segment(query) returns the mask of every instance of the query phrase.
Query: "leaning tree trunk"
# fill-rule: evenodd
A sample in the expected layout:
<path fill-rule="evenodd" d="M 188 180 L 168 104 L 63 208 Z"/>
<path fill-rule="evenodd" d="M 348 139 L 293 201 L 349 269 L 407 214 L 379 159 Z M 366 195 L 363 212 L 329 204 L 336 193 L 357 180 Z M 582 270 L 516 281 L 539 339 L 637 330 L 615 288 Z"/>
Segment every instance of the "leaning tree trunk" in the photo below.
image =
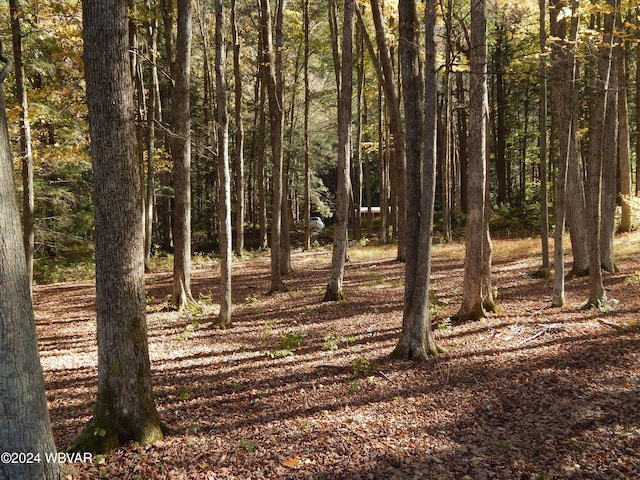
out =
<path fill-rule="evenodd" d="M 486 5 L 485 0 L 472 0 L 471 21 L 471 57 L 469 108 L 469 140 L 471 145 L 468 164 L 468 215 L 467 213 L 465 267 L 462 304 L 460 310 L 454 316 L 455 321 L 476 320 L 487 316 L 483 304 L 482 290 L 485 228 L 486 189 L 486 150 L 488 101 L 487 96 L 487 48 Z"/>
<path fill-rule="evenodd" d="M 3 412 L 0 416 L 0 451 L 11 453 L 28 453 L 39 456 L 41 462 L 0 462 L 0 477 L 8 479 L 36 479 L 53 480 L 59 478 L 60 468 L 58 464 L 45 461 L 46 455 L 55 455 L 56 451 L 47 406 L 44 380 L 39 358 L 35 323 L 31 298 L 30 279 L 28 273 L 22 236 L 6 117 L 4 95 L 0 89 L 0 206 L 0 278 L 0 384 L 0 401 L 3 406 Z M 0 60 L 6 64 L 0 73 L 0 83 L 4 80 L 9 70 L 10 64 L 0 52 Z"/>
<path fill-rule="evenodd" d="M 98 362 L 98 388 L 94 416 L 76 443 L 77 448 L 97 452 L 108 451 L 131 440 L 145 444 L 162 438 L 160 420 L 155 408 L 152 387 L 145 312 L 141 187 L 133 140 L 134 124 L 132 79 L 129 70 L 127 35 L 128 18 L 126 4 L 116 0 L 86 0 L 83 4 L 83 21 L 84 59 L 94 178 L 96 285 Z"/>
<path fill-rule="evenodd" d="M 417 39 L 420 26 L 417 15 L 415 0 L 401 0 L 399 4 L 400 28 L 400 49 L 405 111 L 407 120 L 407 255 L 405 269 L 405 289 L 403 323 L 399 342 L 391 356 L 398 358 L 421 361 L 442 351 L 436 344 L 431 328 L 429 309 L 429 292 L 431 261 L 431 246 L 435 197 L 437 118 L 437 82 L 435 50 L 436 0 L 427 0 L 425 13 L 426 39 L 426 53 L 424 90 L 425 94 L 424 111 L 422 105 L 423 84 L 418 65 L 419 51 L 416 42 L 410 39 Z"/>
<path fill-rule="evenodd" d="M 349 195 L 350 185 L 351 129 L 352 101 L 352 68 L 353 62 L 352 51 L 354 20 L 354 0 L 345 0 L 342 46 L 342 55 L 338 113 L 338 182 L 336 216 L 336 222 L 334 232 L 332 264 L 329 280 L 323 301 L 336 301 L 345 299 L 342 287 L 344 274 L 344 269 L 347 252 L 349 209 L 350 199 Z"/>

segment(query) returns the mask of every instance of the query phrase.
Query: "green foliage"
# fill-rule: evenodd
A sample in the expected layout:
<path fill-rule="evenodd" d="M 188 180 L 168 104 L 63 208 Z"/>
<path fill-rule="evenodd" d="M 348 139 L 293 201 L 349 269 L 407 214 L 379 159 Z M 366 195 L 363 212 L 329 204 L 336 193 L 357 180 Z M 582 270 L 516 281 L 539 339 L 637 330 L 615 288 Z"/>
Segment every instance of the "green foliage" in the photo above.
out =
<path fill-rule="evenodd" d="M 273 358 L 280 358 L 293 355 L 293 351 L 301 345 L 304 334 L 299 331 L 287 331 L 280 337 L 280 341 L 277 347 L 269 352 L 269 355 Z"/>
<path fill-rule="evenodd" d="M 320 350 L 327 351 L 334 351 L 338 350 L 342 346 L 348 346 L 356 341 L 356 337 L 337 337 L 332 333 L 328 333 L 323 337 L 324 342 Z"/>
<path fill-rule="evenodd" d="M 39 285 L 71 281 L 77 281 L 92 280 L 95 276 L 95 260 L 91 251 L 83 253 L 80 251 L 66 257 L 41 257 L 36 259 L 34 263 L 34 282 Z"/>
<path fill-rule="evenodd" d="M 365 357 L 359 356 L 352 360 L 350 364 L 353 378 L 362 378 L 370 376 L 376 373 L 379 369 L 377 365 L 373 362 Z"/>
<path fill-rule="evenodd" d="M 246 439 L 247 438 L 242 438 L 239 442 L 240 447 L 244 449 L 247 453 L 253 453 L 257 445 L 255 441 Z"/>

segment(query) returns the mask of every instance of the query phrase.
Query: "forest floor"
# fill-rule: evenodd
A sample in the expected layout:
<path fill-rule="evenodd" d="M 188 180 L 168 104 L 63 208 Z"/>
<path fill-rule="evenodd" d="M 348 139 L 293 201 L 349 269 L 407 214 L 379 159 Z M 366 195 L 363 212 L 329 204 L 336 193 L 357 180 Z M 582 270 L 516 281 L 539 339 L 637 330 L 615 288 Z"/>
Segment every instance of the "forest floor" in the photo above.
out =
<path fill-rule="evenodd" d="M 497 479 L 640 479 L 640 233 L 618 236 L 618 272 L 604 275 L 609 297 L 616 300 L 604 311 L 581 309 L 589 294 L 585 277 L 567 281 L 565 308 L 551 308 L 552 279 L 535 278 L 530 274 L 539 268 L 539 239 L 495 240 L 493 276 L 500 312 L 482 321 L 454 325 L 447 319 L 459 308 L 462 286 L 464 246 L 458 243 L 435 245 L 432 274 L 433 322 L 436 340 L 447 352 L 421 364 L 388 359 L 401 329 L 403 298 L 403 265 L 394 261 L 394 247 L 353 247 L 345 275 L 346 302 L 322 303 L 332 253 L 326 248 L 292 255 L 293 273 L 285 279 L 289 292 L 269 296 L 269 258 L 264 254 L 249 254 L 234 263 L 234 326 L 226 330 L 212 329 L 219 292 L 217 263 L 204 257 L 194 259 L 192 285 L 201 305 L 181 314 L 167 308 L 172 279 L 167 262 L 147 276 L 148 326 L 157 409 L 170 434 L 152 446 L 129 444 L 89 463 L 76 463 L 77 478 L 88 479 Z M 35 288 L 36 318 L 52 422 L 58 448 L 64 450 L 90 419 L 96 391 L 97 360 L 93 282 L 69 282 Z"/>

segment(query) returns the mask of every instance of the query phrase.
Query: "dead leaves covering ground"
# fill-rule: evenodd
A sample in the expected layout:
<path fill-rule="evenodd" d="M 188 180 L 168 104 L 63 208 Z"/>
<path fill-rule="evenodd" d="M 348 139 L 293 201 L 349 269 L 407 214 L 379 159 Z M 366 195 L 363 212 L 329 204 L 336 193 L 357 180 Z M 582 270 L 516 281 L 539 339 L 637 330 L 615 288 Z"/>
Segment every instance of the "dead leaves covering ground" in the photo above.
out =
<path fill-rule="evenodd" d="M 293 254 L 294 273 L 286 279 L 290 292 L 268 297 L 268 257 L 252 255 L 234 263 L 234 327 L 228 330 L 209 329 L 218 295 L 217 268 L 211 261 L 196 264 L 192 289 L 203 298 L 202 306 L 181 314 L 164 309 L 171 279 L 166 271 L 148 276 L 149 334 L 158 411 L 172 433 L 152 447 L 129 444 L 89 464 L 76 464 L 77 478 L 139 479 L 604 479 L 640 478 L 640 395 L 639 235 L 620 237 L 623 253 L 617 273 L 605 275 L 607 291 L 618 302 L 607 312 L 580 310 L 587 296 L 586 279 L 570 280 L 567 285 L 567 306 L 561 310 L 550 308 L 552 279 L 535 279 L 527 275 L 538 267 L 536 240 L 495 241 L 494 280 L 501 312 L 484 321 L 452 326 L 446 319 L 457 310 L 461 291 L 463 246 L 455 245 L 436 246 L 432 280 L 435 338 L 449 352 L 421 365 L 389 360 L 402 323 L 403 265 L 394 262 L 393 248 L 354 249 L 345 276 L 346 302 L 321 304 L 330 260 L 329 250 Z M 63 450 L 89 420 L 95 395 L 96 357 L 93 287 L 90 283 L 47 285 L 36 289 L 36 315 L 52 421 L 58 448 Z"/>

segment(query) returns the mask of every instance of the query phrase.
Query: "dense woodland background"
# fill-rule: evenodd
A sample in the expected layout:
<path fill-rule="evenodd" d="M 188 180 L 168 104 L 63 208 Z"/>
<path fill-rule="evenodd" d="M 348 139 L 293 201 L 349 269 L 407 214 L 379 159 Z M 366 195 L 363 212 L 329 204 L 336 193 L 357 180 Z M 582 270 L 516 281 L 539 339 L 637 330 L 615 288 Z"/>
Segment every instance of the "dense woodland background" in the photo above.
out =
<path fill-rule="evenodd" d="M 62 450 L 120 454 L 80 468 L 80 475 L 173 475 L 150 458 L 148 447 L 174 452 L 215 440 L 225 453 L 193 470 L 184 459 L 172 462 L 184 477 L 239 476 L 244 461 L 256 467 L 256 478 L 357 478 L 361 469 L 368 478 L 458 478 L 566 477 L 611 478 L 639 472 L 631 451 L 638 438 L 637 415 L 627 394 L 637 383 L 636 363 L 637 313 L 637 239 L 640 142 L 640 7 L 630 0 L 576 1 L 440 0 L 385 2 L 259 2 L 183 0 L 36 2 L 11 0 L 2 23 L 4 78 L 11 58 L 15 67 L 4 80 L 9 139 L 0 138 L 2 199 L 14 198 L 7 165 L 12 157 L 22 214 L 10 200 L 0 218 L 3 248 L 1 317 L 4 327 L 1 394 L 17 410 L 0 423 L 2 448 L 38 451 Z M 502 373 L 521 385 L 531 378 L 505 366 L 525 350 L 535 350 L 531 382 L 545 388 L 562 374 L 540 375 L 545 363 L 577 380 L 584 364 L 562 356 L 566 344 L 609 358 L 610 371 L 588 369 L 588 378 L 621 387 L 611 394 L 625 404 L 614 423 L 592 412 L 612 407 L 598 396 L 575 396 L 574 404 L 589 406 L 574 422 L 593 421 L 572 438 L 552 427 L 570 405 L 539 413 L 530 390 L 511 420 L 528 422 L 524 432 L 489 438 L 487 450 L 478 449 L 475 425 L 511 428 L 493 415 L 509 417 L 520 399 L 493 383 Z M 457 445 L 415 434 L 407 402 L 442 388 L 421 383 L 400 360 L 417 360 L 439 370 L 445 387 L 467 357 L 500 356 L 498 366 L 473 393 L 473 379 L 463 374 L 452 380 L 463 406 L 473 397 L 497 407 L 474 416 L 440 398 L 450 415 L 463 416 Z M 396 419 L 405 426 L 374 445 L 382 433 L 369 425 L 359 435 L 369 450 L 344 467 L 340 455 L 358 448 L 350 433 L 328 446 L 332 461 L 306 451 L 269 450 L 279 458 L 260 462 L 251 454 L 280 438 L 290 417 L 280 410 L 287 398 L 303 403 L 304 430 L 339 429 L 353 405 L 363 408 L 363 426 L 390 400 L 403 406 Z M 210 421 L 242 408 L 250 419 L 265 397 L 279 403 L 275 414 L 256 423 L 271 423 L 272 439 L 247 419 L 226 431 Z M 271 392 L 273 385 L 244 370 L 242 381 L 213 369 L 214 363 L 233 363 L 237 355 L 262 366 L 277 384 L 295 385 L 293 393 Z M 192 377 L 193 359 L 210 358 L 203 371 L 232 407 L 224 413 L 204 404 L 213 394 L 210 385 Z M 0 472 L 16 478 L 56 478 L 66 468 L 3 465 Z M 534 451 L 522 440 L 533 435 L 546 445 L 576 444 L 568 458 L 546 448 Z M 65 294 L 77 300 L 67 326 L 41 318 L 69 314 L 57 306 Z M 172 368 L 164 341 L 188 341 Z M 361 396 L 325 408 L 328 396 L 315 394 L 322 387 L 338 398 L 346 393 Z M 319 276 L 329 281 L 323 296 L 305 301 L 303 293 L 315 292 Z M 500 339 L 485 352 L 466 346 L 487 341 L 486 331 Z M 37 364 L 36 325 L 46 374 L 42 379 Z M 540 416 L 552 433 L 530 430 Z M 311 229 L 310 217 L 323 217 L 327 228 Z M 426 462 L 413 458 L 420 449 L 436 452 Z M 243 435 L 235 450 L 220 442 Z M 214 339 L 223 350 L 207 353 L 203 349 Z M 179 373 L 172 384 L 162 372 L 166 367 Z M 57 328 L 67 353 L 53 346 Z M 291 367 L 300 373 L 285 381 L 282 372 Z M 380 460 L 370 449 L 392 450 Z M 196 429 L 179 419 L 197 416 Z M 598 347 L 591 341 L 602 334 L 609 340 Z M 602 451 L 617 451 L 616 466 Z M 472 459 L 457 468 L 457 453 Z M 80 333 L 69 344 L 67 327 Z M 317 324 L 333 325 L 321 337 Z M 363 322 L 353 333 L 349 319 Z M 75 398 L 71 410 L 61 397 Z M 594 450 L 602 461 L 588 462 Z"/>

